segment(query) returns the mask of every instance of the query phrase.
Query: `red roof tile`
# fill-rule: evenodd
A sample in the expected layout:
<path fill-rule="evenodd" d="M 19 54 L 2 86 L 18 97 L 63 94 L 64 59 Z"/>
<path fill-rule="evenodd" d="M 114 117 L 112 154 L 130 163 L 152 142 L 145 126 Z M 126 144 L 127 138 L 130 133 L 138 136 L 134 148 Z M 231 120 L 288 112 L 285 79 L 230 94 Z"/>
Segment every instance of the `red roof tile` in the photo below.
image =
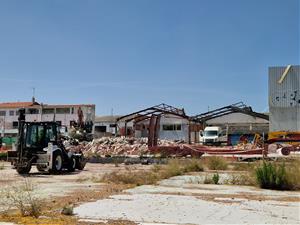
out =
<path fill-rule="evenodd" d="M 25 102 L 9 102 L 5 103 L 0 103 L 0 108 L 16 108 L 29 107 L 37 104 L 39 103 Z"/>

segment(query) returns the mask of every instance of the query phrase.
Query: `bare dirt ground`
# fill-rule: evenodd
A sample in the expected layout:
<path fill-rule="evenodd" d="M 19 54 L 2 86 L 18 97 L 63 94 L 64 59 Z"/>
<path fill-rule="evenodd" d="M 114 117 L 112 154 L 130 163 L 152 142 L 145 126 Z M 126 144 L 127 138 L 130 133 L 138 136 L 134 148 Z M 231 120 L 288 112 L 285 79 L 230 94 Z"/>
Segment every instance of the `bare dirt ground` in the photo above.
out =
<path fill-rule="evenodd" d="M 34 166 L 31 171 L 29 176 L 20 176 L 15 170 L 11 168 L 10 164 L 5 162 L 2 170 L 0 170 L 0 187 L 1 189 L 24 182 L 24 180 L 27 180 L 34 185 L 37 192 L 40 197 L 48 199 L 53 197 L 64 196 L 76 190 L 89 189 L 94 189 L 103 186 L 103 184 L 99 183 L 100 178 L 106 173 L 123 170 L 131 170 L 136 171 L 141 170 L 145 170 L 149 168 L 149 166 L 135 165 L 126 165 L 121 164 L 117 166 L 113 164 L 95 164 L 87 163 L 87 164 L 83 171 L 76 171 L 72 173 L 65 173 L 58 175 L 52 175 L 45 173 L 39 173 Z"/>
<path fill-rule="evenodd" d="M 99 182 L 101 178 L 104 174 L 116 171 L 132 170 L 133 171 L 146 170 L 150 168 L 150 166 L 137 165 L 132 165 L 98 164 L 87 164 L 83 171 L 78 171 L 71 173 L 65 173 L 58 175 L 52 175 L 45 173 L 40 173 L 33 167 L 29 176 L 20 176 L 15 170 L 11 168 L 10 164 L 5 162 L 0 162 L 1 167 L 0 174 L 0 198 L 1 202 L 0 207 L 0 225 L 4 222 L 11 222 L 23 224 L 91 224 L 88 222 L 78 222 L 76 217 L 68 216 L 63 216 L 60 212 L 63 207 L 70 204 L 74 205 L 108 197 L 130 187 L 125 185 L 118 185 L 104 184 Z M 27 217 L 24 218 L 14 212 L 13 215 L 8 216 L 3 212 L 7 211 L 9 203 L 6 204 L 6 198 L 7 190 L 23 185 L 25 182 L 30 183 L 33 187 L 35 196 L 43 202 L 43 209 L 44 213 L 41 218 L 37 219 Z M 133 224 L 126 221 L 119 222 L 117 221 L 110 221 L 109 224 Z M 55 217 L 57 220 L 53 221 Z"/>
<path fill-rule="evenodd" d="M 0 221 L 24 224 L 110 224 L 122 225 L 143 224 L 240 224 L 300 224 L 300 192 L 263 190 L 255 187 L 228 185 L 210 185 L 200 183 L 203 173 L 192 173 L 188 175 L 175 177 L 162 181 L 157 185 L 146 185 L 133 188 L 128 185 L 116 185 L 99 183 L 101 176 L 114 171 L 135 170 L 148 170 L 152 166 L 133 165 L 129 166 L 109 164 L 87 164 L 85 170 L 70 174 L 56 175 L 42 174 L 33 169 L 30 176 L 24 177 L 18 175 L 16 171 L 12 169 L 8 163 L 4 163 L 3 168 L 0 172 L 0 186 L 2 191 L 27 180 L 34 184 L 37 196 L 46 202 L 45 213 L 39 219 L 25 218 L 0 217 Z M 62 216 L 60 212 L 62 207 L 69 203 L 75 206 L 75 216 Z"/>

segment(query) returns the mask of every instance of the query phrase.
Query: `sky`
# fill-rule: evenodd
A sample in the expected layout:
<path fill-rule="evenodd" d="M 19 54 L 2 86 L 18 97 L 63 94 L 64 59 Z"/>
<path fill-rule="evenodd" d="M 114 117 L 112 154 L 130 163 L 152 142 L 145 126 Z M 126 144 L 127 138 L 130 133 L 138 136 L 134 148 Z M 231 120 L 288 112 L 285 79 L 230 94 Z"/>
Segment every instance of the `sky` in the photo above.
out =
<path fill-rule="evenodd" d="M 0 102 L 30 101 L 35 87 L 36 100 L 45 104 L 73 104 L 77 103 L 96 104 L 97 115 L 125 114 L 158 104 L 165 103 L 185 110 L 189 115 L 197 114 L 213 109 L 241 101 L 250 106 L 256 111 L 263 112 L 268 111 L 268 66 L 300 65 L 300 20 L 299 15 L 300 7 L 299 0 L 81 0 L 0 0 Z"/>

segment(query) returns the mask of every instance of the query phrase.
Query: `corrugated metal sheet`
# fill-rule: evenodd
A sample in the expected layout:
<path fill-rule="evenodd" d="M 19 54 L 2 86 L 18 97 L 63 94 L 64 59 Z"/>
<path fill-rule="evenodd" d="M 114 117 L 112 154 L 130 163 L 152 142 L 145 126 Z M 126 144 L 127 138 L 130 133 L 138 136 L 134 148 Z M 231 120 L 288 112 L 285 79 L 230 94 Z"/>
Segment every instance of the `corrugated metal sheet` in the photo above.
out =
<path fill-rule="evenodd" d="M 269 97 L 270 119 L 270 131 L 300 131 L 300 66 L 291 66 L 291 67 L 285 75 L 284 73 L 287 67 L 273 67 L 269 68 Z M 278 82 L 281 80 L 283 82 Z"/>

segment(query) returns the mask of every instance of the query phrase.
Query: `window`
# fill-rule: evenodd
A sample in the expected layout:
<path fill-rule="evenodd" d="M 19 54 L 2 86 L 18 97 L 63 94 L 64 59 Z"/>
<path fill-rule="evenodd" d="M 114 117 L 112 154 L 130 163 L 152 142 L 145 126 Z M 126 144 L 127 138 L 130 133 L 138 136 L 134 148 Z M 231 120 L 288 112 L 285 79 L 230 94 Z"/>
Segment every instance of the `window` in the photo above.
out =
<path fill-rule="evenodd" d="M 6 111 L 0 111 L 0 116 L 6 116 Z"/>
<path fill-rule="evenodd" d="M 25 113 L 30 114 L 39 114 L 39 110 L 37 109 L 31 108 L 26 110 L 27 112 Z"/>
<path fill-rule="evenodd" d="M 181 124 L 164 124 L 163 126 L 163 130 L 166 131 L 177 131 L 181 130 Z"/>
<path fill-rule="evenodd" d="M 13 129 L 17 129 L 18 127 L 18 121 L 13 121 L 12 125 L 13 127 Z"/>
<path fill-rule="evenodd" d="M 106 126 L 95 126 L 95 131 L 98 132 L 102 132 L 100 133 L 106 132 Z"/>
<path fill-rule="evenodd" d="M 218 135 L 218 131 L 214 131 L 212 130 L 210 131 L 204 131 L 204 136 L 217 136 Z"/>
<path fill-rule="evenodd" d="M 10 109 L 9 114 L 10 116 L 14 116 L 15 115 L 15 111 L 11 110 Z"/>
<path fill-rule="evenodd" d="M 46 127 L 46 131 L 45 136 L 46 143 L 49 143 L 51 141 L 55 141 L 55 129 L 54 129 L 55 127 L 50 125 Z"/>
<path fill-rule="evenodd" d="M 111 128 L 115 128 L 116 126 L 116 124 L 110 124 L 109 127 Z"/>
<path fill-rule="evenodd" d="M 54 114 L 54 108 L 45 108 L 42 110 L 43 114 Z"/>
<path fill-rule="evenodd" d="M 42 141 L 44 131 L 44 127 L 39 125 L 31 125 L 27 127 L 26 134 L 26 147 L 31 147 L 35 148 L 40 146 Z"/>
<path fill-rule="evenodd" d="M 70 108 L 56 108 L 56 113 L 59 114 L 70 114 Z"/>

